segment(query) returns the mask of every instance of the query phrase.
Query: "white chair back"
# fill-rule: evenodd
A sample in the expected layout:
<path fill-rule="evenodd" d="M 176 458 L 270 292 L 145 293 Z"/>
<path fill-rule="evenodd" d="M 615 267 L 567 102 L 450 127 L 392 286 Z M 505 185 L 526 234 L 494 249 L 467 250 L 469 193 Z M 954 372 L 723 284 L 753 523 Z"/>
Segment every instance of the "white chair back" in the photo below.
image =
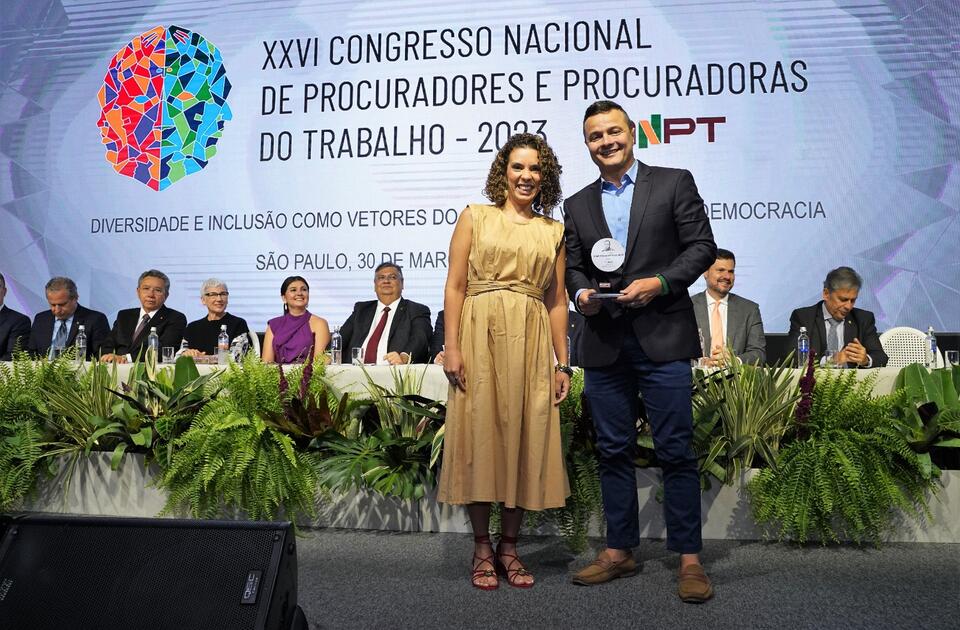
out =
<path fill-rule="evenodd" d="M 887 367 L 901 368 L 914 363 L 924 364 L 926 359 L 926 332 L 910 327 L 895 327 L 880 334 L 880 342 L 889 359 Z M 943 362 L 942 356 L 938 348 L 936 359 L 936 367 L 943 367 Z"/>
<path fill-rule="evenodd" d="M 261 345 L 258 333 L 253 330 L 248 331 L 250 339 L 250 350 L 258 359 L 261 355 Z"/>

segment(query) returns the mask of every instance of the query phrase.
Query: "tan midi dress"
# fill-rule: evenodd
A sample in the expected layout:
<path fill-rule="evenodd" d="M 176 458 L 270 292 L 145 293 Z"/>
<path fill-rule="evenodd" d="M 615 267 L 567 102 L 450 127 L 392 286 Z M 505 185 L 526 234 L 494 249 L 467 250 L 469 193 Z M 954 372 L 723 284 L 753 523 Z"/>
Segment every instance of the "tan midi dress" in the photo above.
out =
<path fill-rule="evenodd" d="M 563 506 L 570 492 L 562 454 L 558 407 L 553 405 L 554 355 L 548 314 L 542 298 L 553 277 L 557 256 L 563 240 L 563 225 L 540 215 L 525 224 L 514 224 L 495 206 L 471 205 L 473 232 L 467 272 L 468 283 L 460 324 L 460 345 L 463 357 L 466 391 L 450 386 L 438 500 L 445 503 L 502 502 L 504 506 L 538 510 Z"/>

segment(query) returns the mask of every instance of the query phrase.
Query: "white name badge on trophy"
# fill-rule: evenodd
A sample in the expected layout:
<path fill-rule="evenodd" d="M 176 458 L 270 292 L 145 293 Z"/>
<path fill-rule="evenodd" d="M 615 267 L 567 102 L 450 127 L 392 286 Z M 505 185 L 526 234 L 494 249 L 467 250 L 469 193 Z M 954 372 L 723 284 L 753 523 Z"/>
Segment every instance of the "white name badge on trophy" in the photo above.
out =
<path fill-rule="evenodd" d="M 622 244 L 614 238 L 604 238 L 597 241 L 592 248 L 591 253 L 592 261 L 595 267 L 600 270 L 606 272 L 610 272 L 615 271 L 623 265 L 625 258 L 625 250 Z"/>

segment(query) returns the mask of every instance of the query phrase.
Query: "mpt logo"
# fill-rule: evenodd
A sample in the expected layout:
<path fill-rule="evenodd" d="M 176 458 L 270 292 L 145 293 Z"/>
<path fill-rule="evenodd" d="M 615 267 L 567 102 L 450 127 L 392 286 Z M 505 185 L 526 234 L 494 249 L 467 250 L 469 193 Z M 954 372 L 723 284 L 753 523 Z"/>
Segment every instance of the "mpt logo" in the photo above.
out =
<path fill-rule="evenodd" d="M 643 149 L 650 145 L 669 144 L 674 136 L 693 135 L 697 129 L 706 126 L 707 142 L 711 143 L 715 142 L 716 126 L 726 122 L 726 116 L 712 116 L 692 118 L 664 118 L 659 114 L 652 114 L 648 120 L 637 120 L 638 131 L 637 136 L 637 147 Z"/>

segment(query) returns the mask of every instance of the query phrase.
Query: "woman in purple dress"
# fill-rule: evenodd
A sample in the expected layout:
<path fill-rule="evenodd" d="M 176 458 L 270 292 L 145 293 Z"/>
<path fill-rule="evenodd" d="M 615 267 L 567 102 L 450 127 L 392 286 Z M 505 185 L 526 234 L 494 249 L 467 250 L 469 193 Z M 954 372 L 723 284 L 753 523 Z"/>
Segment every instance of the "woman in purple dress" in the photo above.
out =
<path fill-rule="evenodd" d="M 286 278 L 282 284 L 280 293 L 284 304 L 284 315 L 270 320 L 267 326 L 263 352 L 261 358 L 263 362 L 287 364 L 300 363 L 317 354 L 324 352 L 330 340 L 330 331 L 326 320 L 311 314 L 307 309 L 309 302 L 309 286 L 306 280 L 299 276 L 291 276 Z"/>

